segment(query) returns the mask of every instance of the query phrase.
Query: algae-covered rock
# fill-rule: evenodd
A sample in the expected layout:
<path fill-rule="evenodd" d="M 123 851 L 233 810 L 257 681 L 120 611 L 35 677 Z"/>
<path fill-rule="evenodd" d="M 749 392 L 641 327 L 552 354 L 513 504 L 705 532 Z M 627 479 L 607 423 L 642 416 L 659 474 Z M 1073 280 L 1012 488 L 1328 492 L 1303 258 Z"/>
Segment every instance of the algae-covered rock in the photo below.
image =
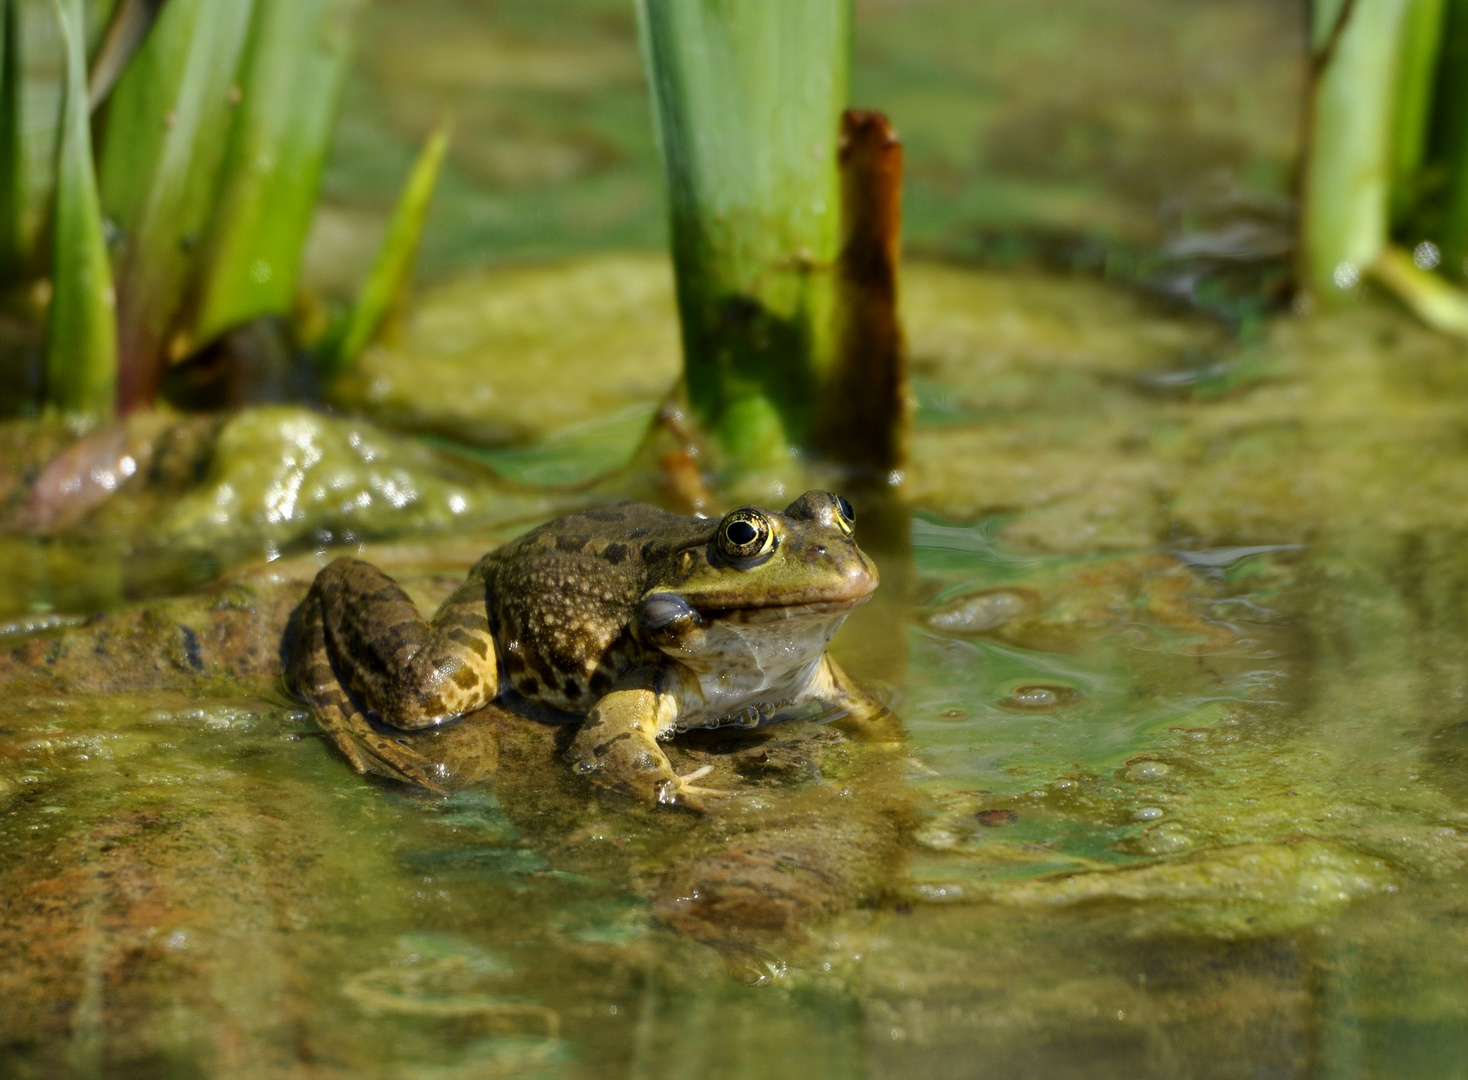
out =
<path fill-rule="evenodd" d="M 80 438 L 81 433 L 60 421 L 11 421 L 0 422 L 0 519 L 9 518 L 21 511 L 32 484 L 48 464 Z"/>
<path fill-rule="evenodd" d="M 325 543 L 407 532 L 441 530 L 457 523 L 530 519 L 546 515 L 554 504 L 550 497 L 510 489 L 479 464 L 434 450 L 410 438 L 392 434 L 363 421 L 333 417 L 298 408 L 281 406 L 248 410 L 233 417 L 219 434 L 207 474 L 197 487 L 166 509 L 150 536 L 158 542 L 187 548 L 252 545 L 276 550 L 307 539 Z"/>
<path fill-rule="evenodd" d="M 1362 854 L 1336 842 L 1303 836 L 1286 842 L 1240 844 L 1154 863 L 1093 869 L 1001 884 L 979 881 L 924 882 L 914 886 L 913 896 L 929 903 L 986 902 L 1018 907 L 1065 907 L 1116 902 L 1141 905 L 1136 916 L 1158 930 L 1163 924 L 1220 938 L 1276 934 L 1321 921 L 1338 909 L 1369 896 L 1395 894 L 1404 878 L 1401 869 L 1377 857 Z"/>
<path fill-rule="evenodd" d="M 1170 918 L 1200 924 L 1198 928 L 1217 936 L 1275 933 L 1320 919 L 1332 910 L 1367 896 L 1395 892 L 1402 875 L 1383 860 L 1356 853 L 1338 844 L 1307 838 L 1290 843 L 1246 844 L 1153 865 L 1102 870 L 1029 881 L 994 891 L 994 901 L 1019 905 L 1067 905 L 1114 900 L 1166 906 Z"/>
<path fill-rule="evenodd" d="M 651 407 L 668 393 L 679 373 L 681 357 L 670 261 L 660 254 L 601 255 L 549 266 L 486 271 L 452 279 L 418 293 L 399 331 L 386 342 L 369 348 L 331 393 L 335 401 L 402 428 L 443 432 L 480 444 L 521 443 L 632 407 Z"/>

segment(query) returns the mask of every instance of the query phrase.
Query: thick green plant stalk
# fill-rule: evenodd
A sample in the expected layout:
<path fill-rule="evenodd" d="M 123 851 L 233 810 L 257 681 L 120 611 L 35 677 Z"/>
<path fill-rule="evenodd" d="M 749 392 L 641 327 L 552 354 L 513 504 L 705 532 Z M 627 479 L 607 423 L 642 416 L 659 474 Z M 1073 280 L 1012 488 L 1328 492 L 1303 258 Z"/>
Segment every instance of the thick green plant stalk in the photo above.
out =
<path fill-rule="evenodd" d="M 393 311 L 401 302 L 409 286 L 427 215 L 450 138 L 450 125 L 446 120 L 432 133 L 422 149 L 399 198 L 373 265 L 342 331 L 324 350 L 324 365 L 328 374 L 339 372 L 348 367 L 371 342 Z"/>
<path fill-rule="evenodd" d="M 117 345 L 114 292 L 92 159 L 84 45 L 83 0 L 54 0 L 65 48 L 64 87 L 56 176 L 54 221 L 53 294 L 50 307 L 45 363 L 47 404 L 64 412 L 104 417 L 113 411 L 117 384 Z"/>
<path fill-rule="evenodd" d="M 1443 274 L 1462 285 L 1468 275 L 1468 0 L 1448 0 L 1439 68 L 1431 151 L 1434 165 L 1445 179 L 1436 240 L 1441 250 Z"/>
<path fill-rule="evenodd" d="M 1410 0 L 1404 19 L 1392 124 L 1393 150 L 1390 203 L 1393 223 L 1404 223 L 1421 199 L 1419 177 L 1426 159 L 1447 0 Z"/>
<path fill-rule="evenodd" d="M 257 0 L 255 23 L 241 81 L 242 98 L 224 173 L 225 179 L 202 274 L 203 285 L 190 336 L 202 343 L 249 319 L 268 314 L 287 315 L 292 307 L 300 262 L 318 196 L 338 102 L 351 54 L 351 30 L 364 0 Z"/>
<path fill-rule="evenodd" d="M 126 412 L 152 404 L 167 356 L 167 350 L 214 206 L 219 175 L 240 93 L 235 81 L 250 22 L 253 0 L 169 0 L 142 46 L 120 78 L 110 98 L 101 174 L 102 207 L 122 234 L 116 257 L 118 289 L 119 408 Z"/>
<path fill-rule="evenodd" d="M 733 470 L 746 471 L 777 465 L 793 450 L 807 450 L 813 426 L 814 401 L 837 346 L 834 315 L 841 193 L 837 141 L 848 92 L 852 14 L 850 0 L 638 0 L 640 24 L 667 180 L 688 399 L 697 420 Z"/>
<path fill-rule="evenodd" d="M 0 97 L 0 280 L 13 279 L 29 262 L 26 156 L 22 108 L 23 60 L 21 33 L 21 0 L 0 0 Z"/>
<path fill-rule="evenodd" d="M 1348 293 L 1383 251 L 1388 237 L 1390 188 L 1394 158 L 1393 120 L 1406 13 L 1411 0 L 1323 0 L 1316 5 L 1316 76 L 1312 96 L 1312 123 L 1306 164 L 1301 242 L 1301 279 L 1314 296 L 1327 303 Z"/>

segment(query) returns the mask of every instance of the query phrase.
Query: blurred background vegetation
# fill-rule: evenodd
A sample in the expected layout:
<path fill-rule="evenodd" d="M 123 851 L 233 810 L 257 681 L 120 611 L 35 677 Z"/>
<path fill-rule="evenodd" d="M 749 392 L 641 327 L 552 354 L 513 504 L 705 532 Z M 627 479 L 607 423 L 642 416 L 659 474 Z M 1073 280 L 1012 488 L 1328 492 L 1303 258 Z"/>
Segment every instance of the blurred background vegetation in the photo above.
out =
<path fill-rule="evenodd" d="M 1294 0 L 1213 0 L 1182 6 L 1157 0 L 1080 5 L 1053 0 L 860 0 L 856 6 L 852 103 L 885 110 L 902 134 L 907 156 L 904 226 L 908 249 L 916 253 L 1001 260 L 1020 256 L 1099 259 L 1096 248 L 1154 248 L 1204 227 L 1219 214 L 1283 217 L 1298 153 L 1307 75 L 1307 10 Z M 308 282 L 347 296 L 372 251 L 372 238 L 419 143 L 445 108 L 453 108 L 461 137 L 451 153 L 425 239 L 422 268 L 428 274 L 494 261 L 539 259 L 590 250 L 664 246 L 666 227 L 661 178 L 631 4 L 616 0 L 508 0 L 490 5 L 452 0 L 377 0 L 363 18 L 359 63 L 348 83 L 320 216 L 309 251 Z"/>
<path fill-rule="evenodd" d="M 1292 193 L 1308 79 L 1307 11 L 1284 0 L 1220 0 L 1184 8 L 1154 0 L 1110 4 L 865 0 L 857 5 L 852 102 L 884 108 L 903 136 L 906 152 L 905 235 L 908 252 L 1005 266 L 1023 262 L 1109 272 L 1203 305 L 1219 306 L 1218 271 L 1249 265 L 1247 288 L 1222 294 L 1231 317 L 1278 301 L 1277 269 L 1290 251 Z M 340 2 L 300 6 L 284 36 L 301 33 L 302 10 L 356 25 L 355 61 L 347 72 L 318 208 L 309 223 L 300 285 L 312 303 L 346 305 L 360 290 L 412 163 L 436 126 L 451 112 L 457 128 L 422 242 L 421 275 L 432 278 L 476 266 L 532 263 L 597 250 L 665 248 L 667 224 L 649 97 L 638 54 L 634 10 L 622 0 L 506 0 L 488 5 L 457 0 L 380 0 L 362 9 Z M 31 233 L 44 245 L 43 194 L 51 182 L 63 62 L 56 14 L 48 0 L 16 0 L 25 42 L 23 100 Z M 198 298 L 171 346 L 175 354 L 226 325 L 233 312 L 219 298 L 231 282 L 248 291 L 254 259 L 241 253 Z M 225 191 L 237 232 L 251 235 L 304 209 L 276 204 L 264 219 L 239 191 Z M 106 121 L 98 124 L 104 211 L 122 166 L 108 160 Z M 284 101 L 330 102 L 330 86 L 280 97 L 279 70 L 257 76 Z M 25 311 L 14 304 L 4 333 L 25 344 Z M 106 5 L 88 5 L 92 50 L 102 37 Z M 272 5 L 261 1 L 250 40 L 258 51 Z M 230 254 L 226 237 L 214 241 L 204 259 Z M 33 387 L 7 403 L 12 412 L 34 400 Z M 306 311 L 308 333 L 321 333 L 321 312 Z M 119 288 L 125 314 L 131 290 L 125 268 Z M 1275 291 L 1257 288 L 1261 263 Z"/>

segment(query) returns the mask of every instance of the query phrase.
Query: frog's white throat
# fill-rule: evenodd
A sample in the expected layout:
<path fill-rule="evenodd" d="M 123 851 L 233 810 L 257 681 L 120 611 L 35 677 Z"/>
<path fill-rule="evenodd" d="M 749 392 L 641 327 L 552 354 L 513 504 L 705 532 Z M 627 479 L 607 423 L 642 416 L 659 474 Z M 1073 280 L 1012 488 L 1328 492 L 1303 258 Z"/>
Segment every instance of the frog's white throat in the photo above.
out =
<path fill-rule="evenodd" d="M 819 696 L 826 682 L 822 662 L 828 644 L 857 603 L 828 603 L 721 613 L 698 628 L 659 647 L 676 665 L 678 706 L 677 728 L 714 726 L 733 718 L 747 724 L 774 718 Z"/>

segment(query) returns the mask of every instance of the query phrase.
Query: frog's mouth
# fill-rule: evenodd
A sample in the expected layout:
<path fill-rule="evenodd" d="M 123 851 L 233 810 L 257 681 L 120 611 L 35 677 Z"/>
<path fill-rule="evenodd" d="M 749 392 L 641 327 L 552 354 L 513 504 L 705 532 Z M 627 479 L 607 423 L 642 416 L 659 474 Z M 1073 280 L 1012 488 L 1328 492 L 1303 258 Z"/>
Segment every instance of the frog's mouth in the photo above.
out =
<path fill-rule="evenodd" d="M 736 622 L 747 624 L 784 621 L 809 617 L 819 618 L 840 616 L 848 614 L 866 603 L 872 595 L 870 591 L 862 595 L 850 598 L 775 605 L 727 607 L 698 607 L 698 614 L 707 622 Z"/>
<path fill-rule="evenodd" d="M 644 631 L 660 634 L 724 623 L 747 625 L 805 619 L 827 619 L 843 617 L 867 602 L 876 588 L 874 582 L 871 587 L 833 596 L 828 594 L 798 601 L 757 605 L 694 604 L 681 595 L 670 593 L 654 593 L 644 598 L 639 611 L 639 624 Z"/>

